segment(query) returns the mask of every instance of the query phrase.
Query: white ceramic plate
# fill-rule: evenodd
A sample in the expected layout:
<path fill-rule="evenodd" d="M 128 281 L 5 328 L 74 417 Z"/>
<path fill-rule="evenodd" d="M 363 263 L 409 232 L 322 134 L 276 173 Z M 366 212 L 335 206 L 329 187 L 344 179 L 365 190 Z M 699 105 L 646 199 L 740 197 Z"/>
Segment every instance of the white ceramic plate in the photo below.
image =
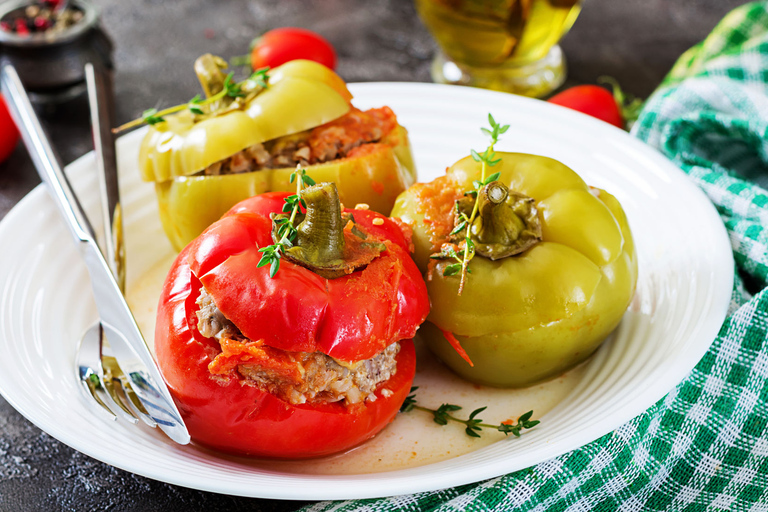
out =
<path fill-rule="evenodd" d="M 421 466 L 382 472 L 359 471 L 349 475 L 306 475 L 292 466 L 225 458 L 193 446 L 178 447 L 156 431 L 105 421 L 93 414 L 78 390 L 73 364 L 77 341 L 87 326 L 97 318 L 87 274 L 70 237 L 44 189 L 37 187 L 0 222 L 0 391 L 17 410 L 53 437 L 95 458 L 137 474 L 183 486 L 236 495 L 285 499 L 330 499 L 371 497 L 427 491 L 481 480 L 531 466 L 597 439 L 645 410 L 685 377 L 707 350 L 726 314 L 733 280 L 733 262 L 727 234 L 710 202 L 676 167 L 653 150 L 619 130 L 592 118 L 538 101 L 483 90 L 426 84 L 370 83 L 351 86 L 358 108 L 390 105 L 411 134 L 420 180 L 430 181 L 473 148 L 480 150 L 487 144 L 479 128 L 485 125 L 488 112 L 511 127 L 496 150 L 528 152 L 558 158 L 581 174 L 588 183 L 611 191 L 625 207 L 638 247 L 640 277 L 634 301 L 614 335 L 582 369 L 568 396 L 541 417 L 541 425 L 521 438 L 498 441 L 470 453 Z M 129 288 L 171 251 L 159 228 L 152 185 L 140 182 L 135 164 L 142 133 L 138 131 L 119 140 L 121 183 L 127 224 Z M 95 178 L 94 156 L 88 154 L 67 169 L 77 189 L 87 190 Z M 96 204 L 95 193 L 84 196 L 87 210 Z M 150 298 L 145 312 L 137 311 L 137 317 L 152 312 L 155 298 Z M 417 419 L 428 429 L 428 416 Z"/>

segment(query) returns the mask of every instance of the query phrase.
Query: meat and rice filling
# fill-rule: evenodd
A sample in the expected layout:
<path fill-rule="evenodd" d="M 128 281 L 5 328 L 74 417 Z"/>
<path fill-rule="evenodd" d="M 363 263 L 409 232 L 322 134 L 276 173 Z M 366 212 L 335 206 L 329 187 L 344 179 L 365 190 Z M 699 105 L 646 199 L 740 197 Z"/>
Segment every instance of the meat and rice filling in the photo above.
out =
<path fill-rule="evenodd" d="M 333 402 L 342 401 L 349 404 L 376 400 L 375 392 L 379 384 L 388 380 L 396 373 L 396 356 L 400 349 L 399 343 L 394 343 L 373 358 L 352 364 L 338 361 L 323 353 L 288 352 L 263 345 L 262 341 L 254 341 L 245 337 L 234 324 L 227 319 L 217 307 L 212 296 L 203 287 L 197 302 L 198 330 L 203 336 L 217 339 L 222 349 L 208 367 L 214 376 L 223 375 L 235 369 L 243 378 L 245 384 L 258 386 L 294 404 L 317 401 Z M 386 396 L 390 391 L 385 388 L 380 392 Z"/>
<path fill-rule="evenodd" d="M 396 126 L 395 114 L 387 107 L 363 111 L 353 108 L 342 117 L 311 130 L 252 145 L 224 160 L 214 163 L 202 172 L 206 175 L 217 175 L 242 173 L 268 169 L 291 168 L 299 164 L 306 166 L 328 162 L 346 157 L 351 150 L 364 144 L 378 142 Z"/>

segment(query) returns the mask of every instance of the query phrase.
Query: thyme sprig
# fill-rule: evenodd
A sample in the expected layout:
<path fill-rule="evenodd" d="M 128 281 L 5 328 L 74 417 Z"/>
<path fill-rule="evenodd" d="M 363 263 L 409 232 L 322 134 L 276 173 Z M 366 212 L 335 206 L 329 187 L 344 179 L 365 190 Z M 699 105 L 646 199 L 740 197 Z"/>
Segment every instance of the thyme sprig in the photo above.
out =
<path fill-rule="evenodd" d="M 131 121 L 113 129 L 113 133 L 118 133 L 144 124 L 153 125 L 165 122 L 165 116 L 179 112 L 187 109 L 194 114 L 201 115 L 205 113 L 202 107 L 228 97 L 233 98 L 245 98 L 253 89 L 260 88 L 265 90 L 268 86 L 268 68 L 263 68 L 254 72 L 247 78 L 240 82 L 234 81 L 234 73 L 229 73 L 225 79 L 222 90 L 209 98 L 202 99 L 199 94 L 186 103 L 167 108 L 159 111 L 155 108 L 145 110 L 140 118 Z"/>
<path fill-rule="evenodd" d="M 466 283 L 466 274 L 471 273 L 468 266 L 475 253 L 475 246 L 470 237 L 470 229 L 478 213 L 479 201 L 475 201 L 471 214 L 468 216 L 459 209 L 457 202 L 456 209 L 458 220 L 456 227 L 451 231 L 450 235 L 456 235 L 466 230 L 460 256 L 452 249 L 452 253 L 445 250 L 432 256 L 437 259 L 454 258 L 459 261 L 446 266 L 443 270 L 443 276 L 449 276 L 460 274 L 460 282 L 458 292 L 460 296 Z M 496 172 L 486 177 L 487 168 L 497 165 L 502 159 L 496 157 L 494 147 L 498 143 L 499 137 L 509 129 L 509 125 L 500 125 L 489 112 L 488 117 L 490 129 L 484 127 L 480 130 L 492 140 L 483 153 L 471 149 L 471 155 L 474 160 L 481 163 L 481 179 L 473 181 L 474 190 L 465 191 L 464 196 L 477 197 L 479 190 L 500 177 L 500 173 Z"/>
<path fill-rule="evenodd" d="M 462 269 L 463 257 L 460 257 L 452 245 L 444 245 L 440 252 L 429 257 L 433 259 L 445 259 L 452 258 L 457 262 L 446 266 L 443 271 L 443 276 L 449 276 L 457 274 Z M 471 269 L 467 268 L 466 271 L 471 274 Z"/>
<path fill-rule="evenodd" d="M 452 413 L 462 410 L 462 407 L 454 404 L 442 404 L 436 409 L 432 409 L 418 405 L 415 396 L 415 392 L 419 387 L 411 387 L 411 394 L 407 396 L 400 409 L 401 412 L 408 412 L 412 410 L 418 410 L 432 414 L 434 422 L 440 425 L 447 425 L 450 420 L 465 425 L 465 433 L 471 437 L 481 437 L 479 433 L 483 429 L 494 429 L 507 435 L 512 434 L 517 437 L 521 436 L 523 430 L 532 428 L 539 424 L 540 420 L 531 420 L 533 413 L 532 409 L 519 417 L 516 424 L 510 423 L 502 423 L 498 425 L 483 423 L 483 420 L 477 417 L 481 413 L 487 409 L 487 407 L 482 407 L 474 410 L 467 419 L 462 419 L 455 417 Z"/>
<path fill-rule="evenodd" d="M 296 194 L 286 197 L 282 210 L 285 213 L 291 213 L 289 218 L 282 217 L 274 219 L 278 243 L 258 249 L 263 254 L 256 267 L 270 266 L 270 277 L 274 277 L 279 268 L 281 258 L 285 251 L 293 247 L 296 240 L 297 232 L 294 222 L 301 207 L 306 208 L 306 204 L 301 197 L 301 192 L 305 186 L 312 186 L 316 184 L 314 180 L 306 174 L 306 170 L 299 164 L 296 169 L 290 176 L 290 183 L 296 182 Z"/>

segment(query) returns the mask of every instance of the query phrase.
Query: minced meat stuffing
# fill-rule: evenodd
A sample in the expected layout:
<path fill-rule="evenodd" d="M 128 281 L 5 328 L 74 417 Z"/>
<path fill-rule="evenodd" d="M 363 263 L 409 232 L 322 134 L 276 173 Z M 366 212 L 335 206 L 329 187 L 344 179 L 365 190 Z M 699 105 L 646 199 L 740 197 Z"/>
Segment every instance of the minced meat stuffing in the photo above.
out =
<path fill-rule="evenodd" d="M 258 386 L 294 404 L 317 401 L 333 402 L 342 401 L 348 404 L 376 400 L 375 392 L 379 384 L 388 380 L 396 373 L 396 356 L 400 349 L 399 343 L 393 343 L 373 358 L 352 364 L 338 361 L 320 352 L 287 352 L 262 345 L 260 341 L 253 341 L 245 337 L 234 324 L 225 317 L 217 307 L 212 297 L 203 287 L 197 302 L 199 306 L 197 328 L 202 335 L 219 341 L 222 351 L 209 367 L 215 376 L 235 370 L 242 376 L 245 384 Z M 392 393 L 385 388 L 380 391 L 385 396 Z"/>
<path fill-rule="evenodd" d="M 361 111 L 353 107 L 348 113 L 338 119 L 304 132 L 253 145 L 221 161 L 212 164 L 203 171 L 203 175 L 217 175 L 242 173 L 268 169 L 291 168 L 299 164 L 305 166 L 328 162 L 345 157 L 350 150 L 364 144 L 378 142 L 396 126 L 396 119 L 393 112 L 387 107 L 365 111 Z"/>

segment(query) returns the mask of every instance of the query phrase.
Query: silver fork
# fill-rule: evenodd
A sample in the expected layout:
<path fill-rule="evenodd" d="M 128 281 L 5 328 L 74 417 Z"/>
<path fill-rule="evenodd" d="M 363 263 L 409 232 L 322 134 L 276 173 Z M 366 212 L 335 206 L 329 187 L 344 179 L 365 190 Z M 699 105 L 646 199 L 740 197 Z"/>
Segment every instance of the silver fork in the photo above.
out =
<path fill-rule="evenodd" d="M 85 71 L 98 173 L 104 231 L 103 250 L 121 291 L 125 293 L 125 259 L 122 233 L 123 227 L 120 207 L 115 144 L 111 128 L 114 124 L 114 112 L 113 91 L 110 72 L 102 68 L 97 69 L 90 63 L 85 66 Z M 148 426 L 155 427 L 156 423 L 148 415 L 110 351 L 102 326 L 98 321 L 86 331 L 79 344 L 76 361 L 76 370 L 89 403 L 115 421 L 119 417 L 136 425 L 140 417 Z"/>
<path fill-rule="evenodd" d="M 96 323 L 89 328 L 81 339 L 78 348 L 76 359 L 76 368 L 79 380 L 87 401 L 97 413 L 111 420 L 117 420 L 118 416 L 133 424 L 137 424 L 140 417 L 148 426 L 157 427 L 156 422 L 149 417 L 132 389 L 128 380 L 125 376 L 114 358 L 105 352 L 104 335 L 100 323 Z"/>

